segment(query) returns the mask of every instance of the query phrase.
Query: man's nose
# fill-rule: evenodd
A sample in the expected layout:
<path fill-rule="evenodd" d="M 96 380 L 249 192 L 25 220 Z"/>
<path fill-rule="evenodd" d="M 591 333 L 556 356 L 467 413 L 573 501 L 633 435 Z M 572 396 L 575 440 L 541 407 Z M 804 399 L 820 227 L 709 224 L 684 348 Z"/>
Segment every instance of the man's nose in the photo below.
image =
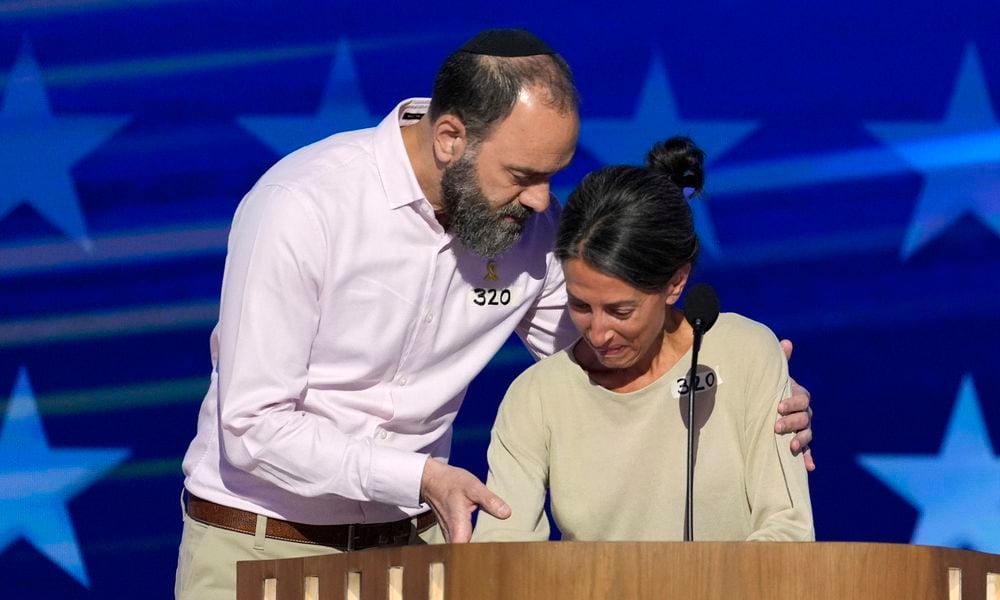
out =
<path fill-rule="evenodd" d="M 544 181 L 533 185 L 522 191 L 518 198 L 519 203 L 531 209 L 537 213 L 545 212 L 551 202 L 550 185 L 548 181 Z"/>

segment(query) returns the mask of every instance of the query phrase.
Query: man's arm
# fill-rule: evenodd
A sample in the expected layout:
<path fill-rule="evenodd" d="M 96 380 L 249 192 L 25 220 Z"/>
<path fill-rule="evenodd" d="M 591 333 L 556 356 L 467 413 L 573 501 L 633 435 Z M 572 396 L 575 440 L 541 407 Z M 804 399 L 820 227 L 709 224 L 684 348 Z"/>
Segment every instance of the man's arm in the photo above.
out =
<path fill-rule="evenodd" d="M 309 383 L 311 352 L 320 322 L 320 299 L 329 248 L 318 211 L 308 198 L 280 186 L 261 186 L 251 191 L 241 204 L 233 224 L 223 284 L 218 346 L 218 410 L 223 458 L 233 466 L 299 496 L 312 497 L 333 494 L 347 498 L 410 507 L 419 507 L 419 488 L 426 455 L 400 450 L 376 443 L 370 437 L 346 435 L 330 418 L 303 409 Z"/>
<path fill-rule="evenodd" d="M 546 257 L 547 262 L 544 286 L 515 331 L 532 355 L 537 359 L 552 355 L 576 340 L 580 336 L 573 325 L 567 309 L 567 298 L 564 276 L 560 262 L 550 250 Z M 558 203 L 553 200 L 549 210 L 532 218 L 546 220 L 554 235 L 560 209 Z"/>
<path fill-rule="evenodd" d="M 810 405 L 811 396 L 807 389 L 796 383 L 794 379 L 790 378 L 791 388 L 791 396 L 779 402 L 778 411 L 782 416 L 775 424 L 774 431 L 778 433 L 796 432 L 789 444 L 794 455 L 804 452 L 804 457 L 807 470 L 811 472 L 816 468 L 810 446 L 813 436 L 811 425 L 813 412 Z M 786 339 L 781 341 L 781 346 L 787 359 L 790 360 L 793 350 L 793 345 L 791 341 Z"/>

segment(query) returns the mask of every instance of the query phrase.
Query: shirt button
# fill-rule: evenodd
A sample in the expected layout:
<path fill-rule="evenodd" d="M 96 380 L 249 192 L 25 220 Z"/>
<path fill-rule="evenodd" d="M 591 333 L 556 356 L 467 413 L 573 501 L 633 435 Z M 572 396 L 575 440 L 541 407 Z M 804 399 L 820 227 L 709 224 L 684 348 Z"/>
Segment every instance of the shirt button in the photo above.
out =
<path fill-rule="evenodd" d="M 381 439 L 385 439 L 388 437 L 388 433 L 385 431 L 383 430 L 379 432 L 379 436 Z"/>
<path fill-rule="evenodd" d="M 427 314 L 425 318 L 425 322 L 427 323 L 431 323 L 433 320 L 433 314 Z"/>
<path fill-rule="evenodd" d="M 408 380 L 407 381 L 407 377 L 403 376 L 404 377 L 400 377 L 398 381 L 399 385 L 404 386 L 405 386 Z"/>

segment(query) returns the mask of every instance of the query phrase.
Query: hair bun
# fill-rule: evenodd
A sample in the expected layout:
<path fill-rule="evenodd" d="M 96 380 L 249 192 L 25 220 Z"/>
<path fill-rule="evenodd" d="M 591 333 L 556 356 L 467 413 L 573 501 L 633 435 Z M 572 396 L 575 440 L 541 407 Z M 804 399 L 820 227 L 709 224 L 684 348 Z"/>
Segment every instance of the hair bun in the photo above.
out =
<path fill-rule="evenodd" d="M 676 185 L 682 189 L 687 188 L 694 188 L 694 194 L 700 193 L 704 183 L 704 153 L 690 138 L 683 136 L 675 136 L 654 145 L 647 155 L 646 164 L 648 169 L 664 174 Z"/>

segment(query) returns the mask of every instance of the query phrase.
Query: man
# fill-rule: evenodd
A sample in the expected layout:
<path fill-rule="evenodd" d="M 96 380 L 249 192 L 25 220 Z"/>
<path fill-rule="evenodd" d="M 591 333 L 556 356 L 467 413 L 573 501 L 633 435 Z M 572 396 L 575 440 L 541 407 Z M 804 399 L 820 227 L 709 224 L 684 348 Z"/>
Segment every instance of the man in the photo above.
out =
<path fill-rule="evenodd" d="M 550 200 L 549 178 L 572 159 L 578 132 L 577 97 L 567 65 L 539 39 L 523 31 L 495 30 L 481 33 L 447 59 L 436 80 L 432 99 L 403 100 L 376 128 L 335 135 L 287 156 L 266 173 L 242 201 L 234 217 L 222 290 L 220 320 L 211 337 L 213 376 L 199 416 L 198 432 L 184 459 L 186 512 L 175 590 L 180 598 L 233 598 L 236 560 L 306 555 L 416 542 L 417 536 L 465 543 L 471 536 L 471 513 L 478 507 L 501 519 L 509 515 L 509 507 L 467 471 L 447 465 L 452 423 L 468 385 L 514 331 L 536 357 L 551 354 L 577 337 L 566 314 L 562 272 L 551 251 L 558 206 Z M 799 412 L 778 423 L 801 432 L 800 445 L 810 442 L 809 415 Z M 808 396 L 789 398 L 793 412 L 808 409 Z"/>

